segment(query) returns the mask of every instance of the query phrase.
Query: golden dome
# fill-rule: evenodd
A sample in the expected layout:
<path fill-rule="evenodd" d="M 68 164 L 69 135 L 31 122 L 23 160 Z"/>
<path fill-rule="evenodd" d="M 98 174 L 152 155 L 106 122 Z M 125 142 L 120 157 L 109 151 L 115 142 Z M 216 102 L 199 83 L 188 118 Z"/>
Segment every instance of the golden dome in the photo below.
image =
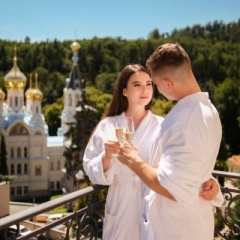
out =
<path fill-rule="evenodd" d="M 38 75 L 36 72 L 35 77 L 36 84 L 35 82 L 36 85 L 36 88 L 32 89 L 31 94 L 30 100 L 31 99 L 33 101 L 42 101 L 43 95 L 43 94 L 38 88 L 38 82 L 37 84 L 38 79 Z"/>
<path fill-rule="evenodd" d="M 30 74 L 30 86 L 28 90 L 27 88 L 27 92 L 26 90 L 25 95 L 26 99 L 31 99 L 32 95 L 33 88 L 32 87 L 32 74 Z"/>
<path fill-rule="evenodd" d="M 25 87 L 26 83 L 26 79 L 27 79 L 25 75 L 21 72 L 17 65 L 16 48 L 15 46 L 14 51 L 15 49 L 15 55 L 13 60 L 14 62 L 14 64 L 12 68 L 8 74 L 4 77 L 5 83 L 6 88 L 8 89 L 12 89 L 23 90 Z"/>
<path fill-rule="evenodd" d="M 4 91 L 0 88 L 0 101 L 4 101 L 5 97 L 5 95 Z"/>
<path fill-rule="evenodd" d="M 75 41 L 76 42 L 73 42 L 70 46 L 73 52 L 77 52 L 80 48 L 81 47 L 80 44 Z"/>
<path fill-rule="evenodd" d="M 42 101 L 43 95 L 43 93 L 37 88 L 33 89 L 32 88 L 31 100 L 34 101 Z"/>

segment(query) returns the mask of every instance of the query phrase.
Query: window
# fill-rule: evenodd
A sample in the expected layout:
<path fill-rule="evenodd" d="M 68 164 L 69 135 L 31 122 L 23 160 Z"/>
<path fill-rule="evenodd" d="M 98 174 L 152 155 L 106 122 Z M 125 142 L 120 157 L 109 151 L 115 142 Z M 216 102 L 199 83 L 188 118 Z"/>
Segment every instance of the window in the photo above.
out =
<path fill-rule="evenodd" d="M 54 190 L 54 182 L 50 182 L 50 190 Z"/>
<path fill-rule="evenodd" d="M 16 188 L 12 187 L 10 189 L 10 195 L 14 196 L 15 194 L 15 189 Z"/>
<path fill-rule="evenodd" d="M 9 104 L 11 108 L 12 106 L 12 97 L 10 97 L 10 104 Z"/>
<path fill-rule="evenodd" d="M 72 96 L 73 95 L 69 94 L 69 106 L 72 106 Z"/>
<path fill-rule="evenodd" d="M 11 175 L 14 175 L 15 173 L 14 168 L 14 164 L 11 164 L 10 169 Z"/>
<path fill-rule="evenodd" d="M 80 98 L 78 94 L 75 95 L 75 100 L 76 104 L 75 104 L 77 107 L 79 100 L 80 102 Z"/>
<path fill-rule="evenodd" d="M 18 97 L 15 97 L 15 106 L 18 106 Z"/>
<path fill-rule="evenodd" d="M 41 166 L 35 166 L 35 174 L 36 176 L 40 176 L 41 174 Z"/>
<path fill-rule="evenodd" d="M 52 161 L 50 164 L 50 170 L 53 171 L 54 169 L 54 165 Z"/>
<path fill-rule="evenodd" d="M 10 136 L 15 135 L 28 135 L 28 131 L 26 127 L 22 124 L 21 123 L 17 123 L 16 125 L 12 127 L 9 133 Z"/>
<path fill-rule="evenodd" d="M 17 195 L 22 195 L 22 187 L 17 187 Z"/>
<path fill-rule="evenodd" d="M 24 186 L 24 195 L 28 195 L 28 186 Z"/>
<path fill-rule="evenodd" d="M 28 151 L 27 147 L 24 147 L 24 157 L 27 158 L 28 156 Z"/>
<path fill-rule="evenodd" d="M 17 158 L 21 158 L 21 148 L 19 146 L 17 149 Z"/>
<path fill-rule="evenodd" d="M 11 148 L 10 151 L 10 158 L 14 159 L 14 148 Z"/>
<path fill-rule="evenodd" d="M 60 187 L 60 181 L 57 181 L 56 183 L 56 187 L 59 191 Z"/>
<path fill-rule="evenodd" d="M 21 164 L 17 164 L 17 174 L 21 174 Z"/>
<path fill-rule="evenodd" d="M 28 174 L 28 164 L 26 162 L 24 165 L 24 174 Z"/>
<path fill-rule="evenodd" d="M 36 108 L 36 114 L 40 113 L 39 112 L 39 108 L 37 106 Z"/>
<path fill-rule="evenodd" d="M 61 165 L 59 160 L 58 159 L 57 166 L 57 170 L 60 170 Z"/>

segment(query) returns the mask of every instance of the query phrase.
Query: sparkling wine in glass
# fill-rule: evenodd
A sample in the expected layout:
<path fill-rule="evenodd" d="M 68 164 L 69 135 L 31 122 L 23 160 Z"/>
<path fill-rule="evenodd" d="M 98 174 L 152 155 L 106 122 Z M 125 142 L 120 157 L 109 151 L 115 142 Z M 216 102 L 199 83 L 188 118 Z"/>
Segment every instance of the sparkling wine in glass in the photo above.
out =
<path fill-rule="evenodd" d="M 116 125 L 115 130 L 116 136 L 119 142 L 122 143 L 124 141 L 125 137 L 126 128 L 125 124 L 124 119 L 123 117 L 118 117 L 116 121 Z"/>
<path fill-rule="evenodd" d="M 132 117 L 125 117 L 126 125 L 125 138 L 127 142 L 131 143 L 133 139 L 134 133 L 134 123 Z"/>
<path fill-rule="evenodd" d="M 120 143 L 123 143 L 124 140 L 131 142 L 133 138 L 134 132 L 134 125 L 132 117 L 118 117 L 116 121 L 116 125 L 115 132 L 116 130 L 116 135 Z"/>

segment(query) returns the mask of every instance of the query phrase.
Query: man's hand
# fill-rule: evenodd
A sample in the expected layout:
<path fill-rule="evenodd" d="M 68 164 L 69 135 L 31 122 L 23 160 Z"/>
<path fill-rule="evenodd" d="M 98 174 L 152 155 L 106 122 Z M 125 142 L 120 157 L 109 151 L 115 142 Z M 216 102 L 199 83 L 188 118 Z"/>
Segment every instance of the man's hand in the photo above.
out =
<path fill-rule="evenodd" d="M 210 201 L 214 199 L 218 193 L 219 191 L 219 185 L 212 179 L 210 179 L 204 183 L 203 186 L 203 191 L 198 194 L 204 199 Z"/>
<path fill-rule="evenodd" d="M 131 144 L 129 143 L 124 143 L 120 148 L 120 149 L 119 153 L 117 157 L 121 163 L 130 167 L 133 163 L 137 162 L 137 161 L 139 157 L 137 149 Z"/>

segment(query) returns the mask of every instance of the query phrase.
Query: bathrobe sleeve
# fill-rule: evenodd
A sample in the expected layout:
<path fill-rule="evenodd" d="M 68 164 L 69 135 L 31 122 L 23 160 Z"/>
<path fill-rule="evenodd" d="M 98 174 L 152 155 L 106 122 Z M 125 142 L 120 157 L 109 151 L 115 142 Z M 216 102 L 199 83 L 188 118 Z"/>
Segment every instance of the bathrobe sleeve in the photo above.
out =
<path fill-rule="evenodd" d="M 113 182 L 114 174 L 114 162 L 111 163 L 107 171 L 103 172 L 102 157 L 104 154 L 105 149 L 104 146 L 104 142 L 107 141 L 106 136 L 107 131 L 106 130 L 106 122 L 107 120 L 100 122 L 92 136 L 85 150 L 83 160 L 83 165 L 84 169 L 90 180 L 93 184 L 105 185 L 109 185 Z"/>
<path fill-rule="evenodd" d="M 220 190 L 219 188 L 219 191 L 213 200 L 211 200 L 212 205 L 216 207 L 221 207 L 224 202 L 224 197 L 222 193 L 221 188 L 217 179 L 212 176 L 211 175 L 211 179 L 215 181 L 219 186 Z"/>
<path fill-rule="evenodd" d="M 164 152 L 161 157 L 158 168 L 158 178 L 161 185 L 169 191 L 179 203 L 186 207 L 192 203 L 194 199 L 198 197 L 200 187 L 202 183 L 201 175 L 199 174 L 203 164 L 203 158 L 201 150 L 202 148 L 202 143 L 192 134 L 188 132 L 177 132 L 167 131 L 163 137 L 162 141 L 164 144 Z"/>

